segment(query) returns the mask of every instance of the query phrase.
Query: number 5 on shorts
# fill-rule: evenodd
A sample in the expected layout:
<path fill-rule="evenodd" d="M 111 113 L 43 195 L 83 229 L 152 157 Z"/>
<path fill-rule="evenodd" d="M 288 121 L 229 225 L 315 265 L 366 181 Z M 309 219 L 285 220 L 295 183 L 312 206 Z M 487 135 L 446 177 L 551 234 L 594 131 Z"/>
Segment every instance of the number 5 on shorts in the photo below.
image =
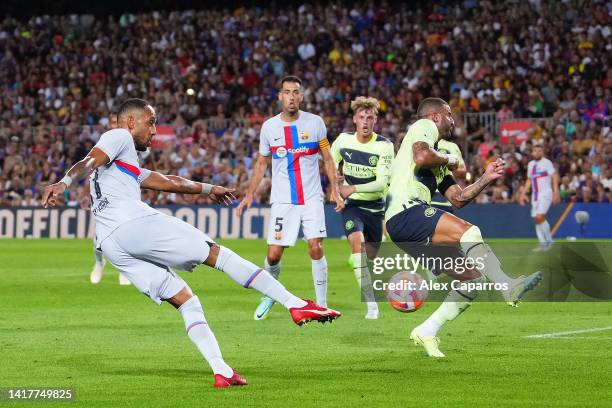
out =
<path fill-rule="evenodd" d="M 281 232 L 283 227 L 282 223 L 283 219 L 283 217 L 276 217 L 275 222 L 275 232 Z"/>

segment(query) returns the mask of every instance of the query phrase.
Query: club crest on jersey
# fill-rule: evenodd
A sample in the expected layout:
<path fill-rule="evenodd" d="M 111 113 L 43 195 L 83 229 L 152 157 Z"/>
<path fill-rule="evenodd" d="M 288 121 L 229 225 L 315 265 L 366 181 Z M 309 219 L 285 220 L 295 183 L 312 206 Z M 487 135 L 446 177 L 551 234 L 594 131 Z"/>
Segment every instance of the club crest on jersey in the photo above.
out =
<path fill-rule="evenodd" d="M 282 233 L 280 232 L 276 232 L 274 237 L 276 241 L 277 240 L 281 240 L 282 238 Z"/>
<path fill-rule="evenodd" d="M 307 140 L 309 136 L 309 133 L 307 131 L 304 131 L 300 132 L 300 139 L 303 140 Z"/>
<path fill-rule="evenodd" d="M 436 208 L 430 207 L 426 209 L 425 208 L 424 215 L 427 217 L 431 217 L 436 214 L 437 210 Z"/>
<path fill-rule="evenodd" d="M 354 226 L 354 222 L 351 220 L 347 220 L 345 224 L 345 228 L 347 231 L 352 229 Z"/>
<path fill-rule="evenodd" d="M 281 158 L 284 158 L 287 154 L 287 149 L 284 147 L 279 147 L 276 152 L 277 156 Z"/>
<path fill-rule="evenodd" d="M 370 156 L 369 159 L 369 164 L 372 166 L 376 166 L 378 161 L 378 157 L 376 156 Z"/>

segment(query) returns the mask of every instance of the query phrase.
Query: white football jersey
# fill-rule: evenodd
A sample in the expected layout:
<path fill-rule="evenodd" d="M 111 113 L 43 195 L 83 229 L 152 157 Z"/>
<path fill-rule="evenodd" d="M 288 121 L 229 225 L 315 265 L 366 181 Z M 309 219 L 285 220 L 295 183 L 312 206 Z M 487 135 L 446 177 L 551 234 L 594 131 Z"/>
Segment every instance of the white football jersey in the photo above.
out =
<path fill-rule="evenodd" d="M 96 246 L 99 247 L 101 242 L 119 226 L 124 223 L 134 219 L 160 213 L 141 201 L 141 192 L 140 183 L 150 175 L 150 170 L 140 168 L 137 154 L 132 136 L 126 129 L 114 129 L 106 132 L 101 136 L 95 147 L 105 152 L 111 161 L 106 165 L 99 167 L 90 175 L 90 192 L 92 200 L 91 209 L 96 221 Z"/>
<path fill-rule="evenodd" d="M 326 138 L 326 128 L 323 120 L 320 116 L 300 110 L 298 119 L 292 122 L 284 122 L 279 114 L 267 120 L 263 123 L 260 135 L 259 153 L 264 156 L 272 156 L 272 180 L 271 203 L 287 203 L 301 205 L 311 198 L 322 198 L 323 194 L 319 172 L 319 161 L 320 141 L 324 145 L 328 145 Z"/>
<path fill-rule="evenodd" d="M 555 172 L 555 168 L 550 160 L 546 158 L 543 158 L 537 161 L 533 160 L 528 163 L 527 176 L 531 179 L 532 201 L 537 201 L 543 198 L 546 199 L 552 199 L 552 176 Z"/>

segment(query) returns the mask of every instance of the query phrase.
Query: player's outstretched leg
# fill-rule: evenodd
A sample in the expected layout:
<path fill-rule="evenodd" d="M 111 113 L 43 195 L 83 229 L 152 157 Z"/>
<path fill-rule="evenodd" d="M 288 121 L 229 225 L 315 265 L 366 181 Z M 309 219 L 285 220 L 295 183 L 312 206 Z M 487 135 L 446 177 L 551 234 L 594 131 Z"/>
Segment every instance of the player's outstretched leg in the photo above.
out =
<path fill-rule="evenodd" d="M 429 357 L 441 358 L 446 356 L 439 350 L 439 345 L 440 341 L 437 335 L 439 331 L 445 323 L 453 320 L 468 308 L 476 297 L 478 292 L 474 290 L 466 291 L 452 290 L 447 296 L 444 301 L 432 315 L 420 325 L 412 330 L 410 337 L 416 345 L 423 346 Z M 480 277 L 466 281 L 468 283 L 477 283 L 484 282 L 484 277 Z"/>
<path fill-rule="evenodd" d="M 481 272 L 492 282 L 505 284 L 508 289 L 501 292 L 508 305 L 516 307 L 525 294 L 536 287 L 543 280 L 543 273 L 539 271 L 533 273 L 527 277 L 521 276 L 515 279 L 508 277 L 502 270 L 500 261 L 491 250 L 484 242 L 479 228 L 475 226 L 471 226 L 462 236 L 460 242 L 466 257 L 471 259 L 478 264 L 480 259 L 484 264 L 484 268 Z"/>
<path fill-rule="evenodd" d="M 203 309 L 198 297 L 193 295 L 189 289 L 185 287 L 176 295 L 167 301 L 177 308 L 183 317 L 187 334 L 190 339 L 195 345 L 209 364 L 214 374 L 214 387 L 219 388 L 234 386 L 246 385 L 248 383 L 226 363 L 223 358 L 217 341 L 204 316 Z"/>
<path fill-rule="evenodd" d="M 309 300 L 302 300 L 291 293 L 277 280 L 265 270 L 242 258 L 228 248 L 215 244 L 210 247 L 210 254 L 204 263 L 225 273 L 236 282 L 246 288 L 252 288 L 279 303 L 289 310 L 294 322 L 299 325 L 315 320 L 322 323 L 335 320 L 341 316 L 340 312 L 320 306 Z"/>
<path fill-rule="evenodd" d="M 254 313 L 254 320 L 263 320 L 267 318 L 271 309 L 275 302 L 274 300 L 267 296 L 262 296 L 261 301 Z M 274 278 L 278 280 L 280 274 L 281 268 L 281 264 L 280 260 L 274 264 L 270 264 L 267 255 L 264 261 L 264 269 L 268 271 Z"/>
<path fill-rule="evenodd" d="M 96 284 L 100 282 L 102 278 L 103 270 L 106 262 L 103 255 L 102 251 L 94 247 L 95 262 L 94 266 L 90 275 L 90 281 L 92 284 Z"/>

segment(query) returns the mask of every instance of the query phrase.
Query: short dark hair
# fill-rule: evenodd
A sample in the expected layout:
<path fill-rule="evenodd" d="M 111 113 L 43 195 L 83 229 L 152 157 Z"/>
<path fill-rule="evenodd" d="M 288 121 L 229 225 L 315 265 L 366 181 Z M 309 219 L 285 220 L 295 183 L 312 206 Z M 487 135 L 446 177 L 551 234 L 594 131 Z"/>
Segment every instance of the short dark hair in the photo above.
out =
<path fill-rule="evenodd" d="M 441 98 L 433 97 L 428 97 L 421 101 L 417 109 L 417 118 L 420 119 L 431 110 L 437 110 L 441 109 L 445 105 L 449 104 Z"/>
<path fill-rule="evenodd" d="M 151 105 L 147 101 L 142 99 L 136 98 L 132 98 L 126 100 L 121 104 L 117 110 L 117 114 L 118 120 L 122 117 L 129 112 L 136 110 L 144 110 L 146 106 Z"/>
<path fill-rule="evenodd" d="M 280 88 L 282 88 L 283 84 L 286 82 L 291 82 L 299 84 L 301 87 L 302 83 L 302 82 L 300 78 L 296 76 L 292 75 L 289 75 L 282 78 L 280 84 Z"/>

